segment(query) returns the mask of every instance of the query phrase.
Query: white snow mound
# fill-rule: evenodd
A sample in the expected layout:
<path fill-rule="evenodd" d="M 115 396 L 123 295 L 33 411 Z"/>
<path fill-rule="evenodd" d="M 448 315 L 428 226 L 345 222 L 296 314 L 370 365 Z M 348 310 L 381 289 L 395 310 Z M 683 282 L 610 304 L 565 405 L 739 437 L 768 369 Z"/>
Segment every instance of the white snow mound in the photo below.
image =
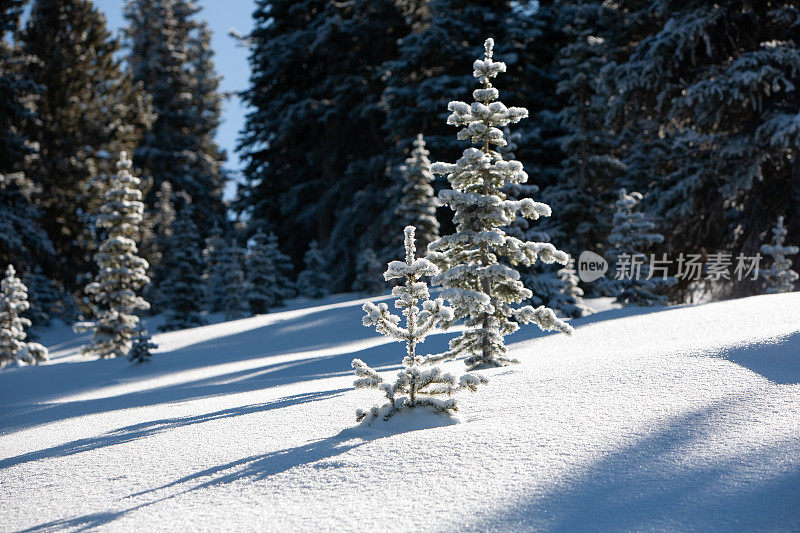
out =
<path fill-rule="evenodd" d="M 349 361 L 355 356 L 390 376 L 403 358 L 402 347 L 361 326 L 362 301 L 335 296 L 323 302 L 298 301 L 307 307 L 155 336 L 161 348 L 150 363 L 132 367 L 126 360 L 86 361 L 75 355 L 81 340 L 54 329 L 41 339 L 51 350 L 54 360 L 39 367 L 7 368 L 0 373 L 0 530 L 114 530 L 179 531 L 264 530 L 514 531 L 541 530 L 800 530 L 800 296 L 794 292 L 691 307 L 608 310 L 572 322 L 574 335 L 542 334 L 532 325 L 507 340 L 521 364 L 483 372 L 491 381 L 476 393 L 460 395 L 459 424 L 430 415 L 405 415 L 386 425 L 357 426 L 353 412 L 384 401 L 375 390 L 353 391 Z M 451 335 L 438 334 L 419 347 L 426 352 L 442 351 Z M 464 365 L 458 360 L 446 366 L 459 373 Z"/>

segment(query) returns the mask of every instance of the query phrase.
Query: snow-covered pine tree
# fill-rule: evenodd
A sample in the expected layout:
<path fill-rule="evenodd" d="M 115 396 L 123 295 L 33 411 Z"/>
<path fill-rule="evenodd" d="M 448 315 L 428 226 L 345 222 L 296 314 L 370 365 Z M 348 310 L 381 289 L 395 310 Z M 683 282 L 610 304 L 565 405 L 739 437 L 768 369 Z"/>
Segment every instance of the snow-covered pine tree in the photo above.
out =
<path fill-rule="evenodd" d="M 294 295 L 294 288 L 290 278 L 293 267 L 288 257 L 280 251 L 277 235 L 271 232 L 267 235 L 259 230 L 251 238 L 246 257 L 246 264 L 247 292 L 250 311 L 254 314 L 261 314 L 266 313 L 272 308 L 283 305 L 285 299 Z"/>
<path fill-rule="evenodd" d="M 26 328 L 31 326 L 31 321 L 21 315 L 29 308 L 27 288 L 17 276 L 13 266 L 9 265 L 6 270 L 5 276 L 0 284 L 0 368 L 15 361 L 19 361 L 32 364 L 48 359 L 47 349 L 36 343 L 26 343 Z"/>
<path fill-rule="evenodd" d="M 405 261 L 392 261 L 383 275 L 386 281 L 397 279 L 405 284 L 393 287 L 392 294 L 398 298 L 394 306 L 401 309 L 405 320 L 405 327 L 399 326 L 401 318 L 390 313 L 387 304 L 367 302 L 362 306 L 365 313 L 363 324 L 392 339 L 406 344 L 406 355 L 403 359 L 403 367 L 394 383 L 388 383 L 374 370 L 359 359 L 352 360 L 352 366 L 358 379 L 354 383 L 355 388 L 376 388 L 383 392 L 389 402 L 380 407 L 375 406 L 368 411 L 357 410 L 357 422 L 366 419 L 370 422 L 379 418 L 386 420 L 403 409 L 422 407 L 448 414 L 458 410 L 452 395 L 456 392 L 465 389 L 475 391 L 478 385 L 486 383 L 486 379 L 479 375 L 466 373 L 459 379 L 437 367 L 424 367 L 430 362 L 428 357 L 417 353 L 417 347 L 437 326 L 450 324 L 454 319 L 453 310 L 440 298 L 431 300 L 427 285 L 423 278 L 438 275 L 439 269 L 426 258 L 415 259 L 416 249 L 414 239 L 415 227 L 407 226 L 404 231 Z"/>
<path fill-rule="evenodd" d="M 322 253 L 319 248 L 316 240 L 312 240 L 304 258 L 305 269 L 298 275 L 297 284 L 297 289 L 300 296 L 311 298 L 320 298 L 329 294 L 329 288 L 330 280 L 326 268 Z"/>
<path fill-rule="evenodd" d="M 35 147 L 28 138 L 23 125 L 34 116 L 33 102 L 38 88 L 30 78 L 31 57 L 24 55 L 17 43 L 20 18 L 26 3 L 22 0 L 7 0 L 0 3 L 0 265 L 14 264 L 28 272 L 35 264 L 52 262 L 53 246 L 42 226 L 40 213 L 34 204 L 34 195 L 38 192 L 34 183 L 23 174 L 26 162 L 35 157 Z"/>
<path fill-rule="evenodd" d="M 23 349 L 26 336 L 25 329 L 31 325 L 31 321 L 21 315 L 29 308 L 27 289 L 16 275 L 16 271 L 12 265 L 8 265 L 3 279 L 0 285 L 0 368 L 14 361 L 18 353 Z"/>
<path fill-rule="evenodd" d="M 555 139 L 563 156 L 559 179 L 543 191 L 542 198 L 560 214 L 557 218 L 547 220 L 543 225 L 551 237 L 573 257 L 585 250 L 602 253 L 604 242 L 611 229 L 606 211 L 608 205 L 615 200 L 614 186 L 626 167 L 616 155 L 619 142 L 613 131 L 605 125 L 608 96 L 602 91 L 598 81 L 598 73 L 608 61 L 608 47 L 602 32 L 607 9 L 604 3 L 591 0 L 568 0 L 560 2 L 556 24 L 570 42 L 561 47 L 557 56 L 558 80 L 556 94 L 565 101 L 556 115 L 563 133 Z"/>
<path fill-rule="evenodd" d="M 775 212 L 791 213 L 796 209 L 797 187 L 797 116 L 800 111 L 800 100 L 796 94 L 800 81 L 800 19 L 796 2 L 789 0 L 762 2 L 709 2 L 702 0 L 629 0 L 609 3 L 625 14 L 625 27 L 643 27 L 636 36 L 625 30 L 617 32 L 629 53 L 604 75 L 614 86 L 611 109 L 626 119 L 621 126 L 645 141 L 632 146 L 639 161 L 646 163 L 634 188 L 647 189 L 653 197 L 651 211 L 669 225 L 664 250 L 674 256 L 701 250 L 753 256 L 761 246 L 761 231 L 774 223 Z M 733 293 L 754 288 L 755 284 L 737 283 L 732 288 Z M 683 297 L 691 297 L 692 287 L 682 279 Z"/>
<path fill-rule="evenodd" d="M 32 181 L 28 179 L 20 172 L 3 175 L 0 171 L 0 260 L 5 264 L 15 263 L 29 268 L 40 262 L 51 261 L 54 251 L 52 242 L 42 227 L 40 211 L 34 206 L 34 196 L 39 192 Z"/>
<path fill-rule="evenodd" d="M 241 263 L 242 259 L 242 252 L 237 244 L 223 235 L 220 232 L 210 238 L 215 241 L 206 249 L 207 263 L 205 279 L 207 291 L 207 303 L 209 312 L 222 312 L 227 320 L 245 315 L 246 295 L 245 278 Z"/>
<path fill-rule="evenodd" d="M 139 318 L 135 312 L 149 309 L 149 304 L 137 294 L 149 281 L 146 271 L 149 266 L 145 260 L 139 257 L 136 242 L 140 235 L 139 226 L 142 222 L 144 209 L 140 187 L 142 181 L 131 173 L 132 164 L 126 153 L 122 151 L 117 166 L 117 172 L 111 180 L 110 187 L 105 194 L 105 203 L 96 222 L 98 226 L 107 230 L 107 236 L 94 256 L 99 271 L 93 282 L 87 285 L 85 290 L 95 308 L 95 321 L 76 324 L 76 331 L 93 330 L 92 342 L 82 349 L 84 354 L 110 358 L 128 355 L 135 337 L 139 330 Z"/>
<path fill-rule="evenodd" d="M 242 133 L 240 150 L 247 163 L 244 173 L 247 183 L 241 190 L 244 200 L 238 204 L 252 213 L 252 218 L 273 229 L 295 264 L 300 264 L 310 241 L 316 238 L 325 251 L 325 265 L 331 280 L 331 290 L 347 290 L 351 287 L 358 252 L 366 246 L 378 250 L 386 244 L 384 238 L 395 236 L 375 223 L 382 215 L 394 208 L 387 193 L 393 184 L 386 171 L 388 144 L 381 129 L 386 109 L 381 100 L 388 77 L 382 63 L 396 56 L 398 39 L 407 33 L 407 24 L 396 0 L 350 0 L 344 3 L 321 0 L 256 0 L 253 31 L 248 35 L 251 68 L 250 87 L 242 95 L 254 112 L 249 113 Z"/>
<path fill-rule="evenodd" d="M 453 188 L 439 192 L 439 199 L 454 211 L 455 233 L 441 238 L 428 246 L 429 256 L 442 271 L 432 282 L 445 288 L 443 295 L 453 304 L 457 318 L 466 317 L 466 331 L 451 342 L 449 351 L 440 356 L 446 359 L 466 354 L 466 363 L 470 369 L 505 365 L 513 360 L 507 357 L 503 337 L 519 329 L 519 323 L 534 323 L 544 330 L 558 330 L 569 334 L 573 329 L 546 307 L 511 307 L 533 296 L 531 291 L 525 288 L 513 266 L 520 264 L 528 266 L 537 261 L 566 263 L 569 256 L 548 243 L 526 242 L 506 234 L 504 228 L 510 225 L 518 214 L 534 220 L 552 214 L 548 206 L 529 199 L 508 200 L 503 192 L 510 183 L 524 183 L 529 178 L 518 161 L 505 161 L 495 148 L 506 144 L 501 128 L 527 117 L 527 109 L 516 107 L 508 108 L 498 100 L 499 94 L 489 81 L 506 69 L 505 63 L 493 61 L 493 39 L 485 41 L 485 59 L 475 60 L 473 75 L 480 80 L 481 87 L 472 92 L 476 101 L 471 105 L 457 101 L 450 102 L 448 124 L 461 128 L 457 138 L 479 144 L 480 148 L 467 148 L 457 163 L 434 163 L 432 173 L 445 175 Z"/>
<path fill-rule="evenodd" d="M 34 328 L 49 326 L 53 317 L 59 313 L 62 296 L 54 286 L 52 281 L 44 275 L 40 266 L 36 265 L 33 270 L 25 273 L 22 277 L 23 282 L 28 288 L 29 302 L 30 306 L 26 315 L 31 321 Z"/>
<path fill-rule="evenodd" d="M 152 350 L 158 349 L 158 345 L 153 342 L 147 330 L 146 330 L 141 323 L 136 335 L 133 339 L 133 344 L 129 354 L 129 360 L 134 363 L 142 363 L 150 360 L 152 356 Z"/>
<path fill-rule="evenodd" d="M 399 169 L 403 182 L 402 195 L 398 206 L 394 212 L 398 222 L 404 227 L 410 225 L 415 226 L 418 244 L 418 249 L 424 252 L 429 244 L 439 238 L 439 223 L 436 217 L 436 209 L 438 204 L 432 184 L 434 177 L 430 171 L 431 162 L 428 157 L 430 152 L 426 148 L 425 142 L 422 134 L 418 134 L 413 144 L 413 148 L 410 155 Z"/>
<path fill-rule="evenodd" d="M 186 204 L 180 210 L 173 227 L 173 234 L 169 242 L 164 260 L 167 276 L 163 281 L 160 288 L 163 294 L 163 308 L 166 322 L 159 328 L 163 331 L 184 329 L 204 325 L 205 321 L 201 315 L 204 304 L 204 294 L 202 280 L 202 266 L 201 251 L 198 243 L 200 239 L 199 231 L 192 219 L 192 205 Z"/>
<path fill-rule="evenodd" d="M 176 191 L 184 191 L 191 196 L 195 209 L 195 222 L 202 237 L 207 235 L 211 228 L 225 219 L 225 207 L 222 199 L 225 177 L 221 169 L 224 155 L 215 144 L 214 137 L 219 121 L 221 107 L 218 76 L 214 70 L 208 30 L 205 23 L 196 17 L 200 9 L 193 0 L 127 0 L 124 12 L 128 25 L 125 31 L 129 53 L 128 61 L 133 79 L 141 84 L 151 97 L 156 119 L 146 131 L 134 154 L 135 165 L 155 180 L 155 187 L 147 194 L 146 203 L 151 206 L 155 204 L 155 195 L 162 181 L 169 181 Z"/>
<path fill-rule="evenodd" d="M 574 318 L 582 317 L 590 312 L 590 308 L 585 303 L 583 299 L 584 291 L 578 286 L 579 278 L 576 272 L 574 259 L 571 257 L 567 264 L 561 269 L 557 273 L 562 286 L 561 298 L 557 303 L 548 306 L 560 311 L 566 316 Z"/>
<path fill-rule="evenodd" d="M 663 235 L 653 232 L 655 225 L 640 209 L 641 194 L 637 192 L 627 193 L 626 189 L 619 189 L 619 198 L 615 204 L 616 210 L 613 219 L 613 229 L 609 237 L 609 248 L 606 255 L 611 264 L 610 271 L 623 279 L 615 279 L 608 283 L 616 295 L 616 301 L 620 303 L 639 305 L 656 305 L 666 303 L 667 297 L 654 293 L 658 288 L 674 284 L 676 279 L 669 277 L 647 279 L 650 267 L 644 253 L 655 244 L 663 242 Z M 622 260 L 633 268 L 622 265 Z"/>
<path fill-rule="evenodd" d="M 30 97 L 37 89 L 30 79 L 27 67 L 30 65 L 31 58 L 24 56 L 16 42 L 16 36 L 24 9 L 27 0 L 6 0 L 0 4 L 0 175 L 12 173 L 19 170 L 19 165 L 26 156 L 30 156 L 35 150 L 30 144 L 23 130 L 23 124 L 32 114 Z"/>
<path fill-rule="evenodd" d="M 352 287 L 353 291 L 364 293 L 371 295 L 376 295 L 384 293 L 387 287 L 386 283 L 381 279 L 380 275 L 383 268 L 383 264 L 378 258 L 374 250 L 370 248 L 366 248 L 358 255 L 356 277 Z"/>
<path fill-rule="evenodd" d="M 222 166 L 227 158 L 226 153 L 216 143 L 216 133 L 221 122 L 224 95 L 219 89 L 223 78 L 216 71 L 214 60 L 214 49 L 211 44 L 212 34 L 206 20 L 193 21 L 195 31 L 190 40 L 188 49 L 193 83 L 192 95 L 194 100 L 194 115 L 193 122 L 194 132 L 199 144 L 198 173 L 213 176 L 217 189 L 213 190 L 214 195 L 219 194 L 219 187 L 223 187 L 226 179 L 225 172 Z M 187 2 L 192 10 L 200 11 L 192 0 Z M 215 202 L 220 201 L 215 197 Z"/>
<path fill-rule="evenodd" d="M 772 258 L 770 267 L 761 270 L 761 274 L 765 281 L 767 293 L 781 293 L 794 291 L 794 284 L 798 279 L 798 273 L 792 269 L 792 260 L 786 256 L 796 255 L 800 249 L 799 246 L 785 245 L 785 239 L 788 232 L 784 224 L 784 218 L 779 215 L 776 226 L 772 229 L 773 237 L 772 244 L 763 244 L 760 252 Z"/>

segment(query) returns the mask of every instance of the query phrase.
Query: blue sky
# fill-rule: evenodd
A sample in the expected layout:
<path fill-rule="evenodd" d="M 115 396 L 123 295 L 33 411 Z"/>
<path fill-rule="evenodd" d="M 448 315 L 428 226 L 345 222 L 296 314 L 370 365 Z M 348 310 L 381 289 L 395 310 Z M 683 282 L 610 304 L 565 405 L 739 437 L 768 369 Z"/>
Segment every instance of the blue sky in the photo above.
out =
<path fill-rule="evenodd" d="M 203 9 L 199 15 L 206 19 L 213 33 L 212 44 L 216 54 L 215 61 L 218 72 L 223 76 L 221 89 L 226 92 L 239 91 L 248 87 L 249 67 L 247 61 L 247 51 L 236 43 L 228 34 L 230 29 L 235 29 L 244 34 L 249 32 L 252 27 L 251 15 L 255 8 L 255 0 L 199 0 L 199 4 Z M 221 126 L 217 135 L 218 144 L 228 152 L 229 161 L 226 166 L 231 170 L 239 170 L 240 163 L 234 151 L 237 135 L 244 122 L 245 109 L 237 97 L 232 97 L 225 102 Z M 106 14 L 109 31 L 115 32 L 124 26 L 123 11 L 124 0 L 95 0 L 95 4 Z M 229 187 L 228 194 L 233 191 Z"/>

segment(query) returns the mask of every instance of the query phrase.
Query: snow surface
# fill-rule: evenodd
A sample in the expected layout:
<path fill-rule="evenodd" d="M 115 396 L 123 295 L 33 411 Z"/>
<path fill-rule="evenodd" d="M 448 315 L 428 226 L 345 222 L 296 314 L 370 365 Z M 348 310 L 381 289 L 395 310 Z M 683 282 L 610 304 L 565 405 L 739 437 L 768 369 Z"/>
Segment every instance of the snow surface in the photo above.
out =
<path fill-rule="evenodd" d="M 588 302 L 601 312 L 572 322 L 575 335 L 542 334 L 531 325 L 514 336 L 513 354 L 522 364 L 483 372 L 491 383 L 460 398 L 460 424 L 437 415 L 405 416 L 369 428 L 355 427 L 354 411 L 383 401 L 377 391 L 352 389 L 351 358 L 357 357 L 382 370 L 399 368 L 404 348 L 361 326 L 362 300 L 339 296 L 320 301 L 297 301 L 281 312 L 154 336 L 161 348 L 150 363 L 134 367 L 124 360 L 86 361 L 75 355 L 80 340 L 63 328 L 49 331 L 40 340 L 52 350 L 53 362 L 38 367 L 6 368 L 0 375 L 0 530 L 273 530 L 387 530 L 391 531 L 512 530 L 796 530 L 800 528 L 800 293 L 788 293 L 682 308 L 609 308 L 606 302 Z M 450 335 L 439 334 L 420 346 L 427 351 L 443 350 Z M 452 362 L 453 370 L 464 371 L 462 362 Z"/>

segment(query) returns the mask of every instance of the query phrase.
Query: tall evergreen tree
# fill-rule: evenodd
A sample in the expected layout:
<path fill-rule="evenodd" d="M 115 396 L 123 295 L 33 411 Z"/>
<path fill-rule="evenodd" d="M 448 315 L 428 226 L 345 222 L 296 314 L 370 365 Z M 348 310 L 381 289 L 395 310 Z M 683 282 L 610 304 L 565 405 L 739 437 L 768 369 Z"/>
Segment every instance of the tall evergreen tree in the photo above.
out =
<path fill-rule="evenodd" d="M 168 252 L 168 247 L 173 234 L 173 225 L 177 216 L 173 203 L 173 191 L 170 181 L 163 181 L 156 195 L 156 201 L 152 215 L 148 220 L 150 224 L 150 230 L 148 234 L 152 239 L 142 246 L 148 251 L 143 254 L 151 264 L 150 276 L 152 281 L 148 286 L 147 296 L 154 311 L 160 312 L 163 302 L 163 293 L 161 289 L 162 282 L 168 277 L 168 266 L 164 260 Z"/>
<path fill-rule="evenodd" d="M 398 57 L 387 61 L 385 68 L 388 74 L 388 83 L 383 96 L 389 110 L 384 127 L 389 143 L 401 150 L 413 142 L 419 132 L 424 132 L 429 146 L 436 154 L 445 157 L 456 157 L 461 147 L 442 123 L 442 111 L 454 94 L 464 94 L 472 81 L 463 67 L 481 50 L 479 44 L 486 35 L 494 36 L 500 42 L 508 42 L 507 31 L 512 13 L 512 2 L 505 0 L 431 0 L 412 3 L 408 15 L 413 30 L 401 38 Z"/>
<path fill-rule="evenodd" d="M 12 262 L 30 267 L 44 259 L 51 259 L 54 253 L 53 245 L 49 237 L 42 227 L 41 213 L 33 204 L 36 188 L 33 182 L 26 177 L 20 172 L 4 175 L 0 173 L 0 258 L 6 265 Z"/>
<path fill-rule="evenodd" d="M 607 61 L 607 44 L 603 36 L 605 32 L 603 27 L 606 8 L 603 3 L 595 0 L 570 0 L 559 4 L 557 24 L 569 42 L 561 48 L 556 58 L 559 79 L 556 89 L 557 95 L 563 98 L 563 105 L 556 115 L 563 133 L 555 139 L 564 155 L 559 180 L 544 191 L 543 198 L 561 215 L 543 224 L 552 239 L 575 257 L 586 249 L 600 254 L 611 228 L 606 213 L 607 206 L 615 199 L 615 185 L 625 166 L 615 154 L 616 146 L 614 133 L 605 124 L 608 98 L 598 83 L 598 74 Z"/>
<path fill-rule="evenodd" d="M 389 208 L 391 182 L 386 173 L 386 143 L 381 128 L 386 119 L 381 97 L 387 80 L 382 64 L 397 56 L 397 41 L 406 31 L 406 20 L 393 0 L 348 0 L 336 3 L 319 0 L 258 0 L 254 14 L 255 26 L 248 39 L 251 44 L 251 81 L 243 99 L 252 107 L 246 121 L 239 150 L 247 162 L 244 173 L 247 180 L 240 203 L 254 218 L 273 228 L 296 265 L 300 264 L 311 239 L 320 242 L 330 253 L 323 260 L 336 289 L 347 289 L 352 284 L 358 250 L 368 247 L 383 248 L 386 231 L 375 223 Z"/>
<path fill-rule="evenodd" d="M 503 337 L 517 330 L 520 323 L 534 323 L 544 330 L 558 330 L 571 334 L 570 326 L 557 318 L 552 310 L 545 307 L 511 307 L 533 296 L 531 291 L 525 288 L 513 266 L 518 264 L 529 265 L 537 261 L 566 263 L 569 257 L 549 243 L 525 242 L 506 234 L 505 230 L 519 214 L 533 220 L 552 214 L 548 206 L 529 199 L 507 200 L 504 191 L 510 183 L 525 183 L 528 177 L 518 160 L 505 161 L 495 147 L 507 145 L 501 128 L 525 118 L 529 112 L 522 107 L 507 107 L 498 100 L 500 94 L 490 81 L 506 69 L 506 65 L 493 59 L 493 41 L 490 37 L 485 43 L 485 58 L 476 60 L 473 65 L 473 75 L 480 80 L 481 87 L 473 91 L 474 104 L 454 101 L 447 106 L 451 113 L 446 123 L 460 128 L 457 138 L 475 143 L 479 148 L 467 148 L 457 163 L 434 163 L 432 173 L 445 175 L 453 188 L 440 192 L 439 199 L 454 211 L 455 233 L 441 238 L 429 246 L 429 256 L 443 271 L 432 280 L 446 289 L 444 293 L 453 306 L 457 317 L 466 317 L 466 331 L 450 343 L 450 350 L 441 357 L 467 356 L 465 362 L 471 368 L 500 366 L 512 361 L 507 357 Z"/>
<path fill-rule="evenodd" d="M 22 12 L 27 0 L 3 0 L 0 4 L 0 175 L 9 174 L 21 170 L 23 159 L 34 151 L 27 138 L 23 129 L 24 122 L 32 116 L 31 96 L 37 88 L 27 73 L 31 58 L 25 56 L 16 43 L 16 39 Z"/>
<path fill-rule="evenodd" d="M 38 145 L 39 156 L 26 165 L 26 174 L 37 182 L 42 191 L 36 202 L 43 212 L 42 224 L 53 242 L 58 260 L 47 264 L 47 273 L 54 275 L 69 288 L 76 288 L 76 274 L 91 272 L 92 238 L 85 233 L 88 197 L 84 193 L 87 180 L 104 172 L 112 174 L 115 162 L 108 154 L 133 149 L 145 127 L 151 119 L 144 94 L 121 69 L 118 43 L 106 29 L 105 18 L 89 0 L 35 0 L 21 36 L 23 51 L 35 61 L 30 65 L 31 80 L 36 84 L 35 117 L 28 121 L 27 130 L 30 139 Z"/>
<path fill-rule="evenodd" d="M 126 32 L 130 52 L 128 58 L 133 78 L 151 95 L 156 119 L 147 131 L 135 152 L 134 163 L 148 176 L 152 176 L 155 186 L 147 198 L 148 206 L 157 203 L 155 194 L 163 181 L 169 181 L 174 188 L 189 193 L 196 208 L 195 215 L 202 235 L 206 235 L 214 224 L 223 222 L 225 210 L 222 198 L 225 177 L 220 167 L 225 157 L 213 141 L 220 120 L 221 96 L 218 90 L 220 80 L 214 69 L 209 30 L 204 22 L 195 19 L 199 9 L 192 0 L 128 0 L 125 11 L 128 26 Z"/>
<path fill-rule="evenodd" d="M 192 218 L 192 206 L 187 204 L 182 207 L 173 226 L 173 234 L 166 249 L 163 268 L 168 273 L 160 288 L 163 294 L 162 308 L 165 315 L 165 323 L 159 328 L 163 331 L 183 329 L 204 325 L 205 321 L 201 315 L 204 304 L 204 296 L 202 282 L 202 264 L 199 232 Z"/>
<path fill-rule="evenodd" d="M 292 265 L 288 257 L 281 252 L 279 248 L 277 237 L 273 232 L 268 235 L 258 230 L 251 239 L 247 254 L 246 261 L 247 293 L 251 312 L 255 314 L 262 314 L 268 312 L 271 308 L 283 305 L 285 299 L 294 295 L 294 289 L 290 277 L 292 270 Z"/>
<path fill-rule="evenodd" d="M 127 356 L 139 331 L 139 318 L 135 312 L 149 309 L 149 304 L 137 294 L 149 281 L 146 272 L 149 265 L 145 260 L 139 257 L 136 242 L 139 237 L 144 209 L 142 201 L 141 180 L 131 174 L 132 163 L 122 151 L 118 164 L 118 170 L 105 197 L 105 204 L 96 224 L 108 230 L 106 239 L 100 246 L 95 256 L 99 272 L 92 283 L 86 286 L 86 291 L 96 308 L 94 322 L 76 324 L 76 330 L 92 330 L 93 336 L 91 343 L 83 348 L 83 353 L 108 358 Z"/>
<path fill-rule="evenodd" d="M 772 223 L 775 212 L 791 212 L 800 196 L 800 183 L 795 149 L 798 136 L 796 120 L 800 105 L 796 92 L 800 82 L 800 19 L 795 1 L 753 2 L 742 0 L 712 3 L 699 0 L 640 1 L 626 0 L 616 3 L 636 17 L 657 22 L 649 25 L 646 33 L 633 39 L 632 51 L 606 74 L 613 81 L 615 97 L 612 108 L 625 113 L 627 125 L 647 140 L 656 132 L 662 146 L 657 152 L 637 142 L 641 160 L 652 162 L 637 186 L 653 191 L 655 213 L 670 222 L 665 243 L 668 252 L 721 251 L 753 255 L 761 244 L 757 239 Z"/>
<path fill-rule="evenodd" d="M 35 147 L 31 145 L 24 129 L 25 123 L 33 118 L 32 100 L 37 88 L 30 77 L 31 58 L 23 53 L 16 40 L 25 0 L 6 0 L 0 3 L 0 264 L 15 264 L 27 270 L 43 259 L 50 259 L 53 252 L 52 243 L 41 227 L 41 213 L 33 204 L 36 187 L 22 172 L 31 158 L 35 157 Z"/>
<path fill-rule="evenodd" d="M 784 225 L 784 220 L 781 215 L 772 231 L 773 237 L 772 244 L 763 244 L 760 252 L 773 258 L 769 267 L 760 271 L 766 282 L 766 293 L 772 293 L 793 292 L 794 284 L 798 278 L 798 273 L 791 269 L 792 261 L 787 256 L 798 255 L 799 247 L 785 244 L 785 239 L 788 232 Z"/>

